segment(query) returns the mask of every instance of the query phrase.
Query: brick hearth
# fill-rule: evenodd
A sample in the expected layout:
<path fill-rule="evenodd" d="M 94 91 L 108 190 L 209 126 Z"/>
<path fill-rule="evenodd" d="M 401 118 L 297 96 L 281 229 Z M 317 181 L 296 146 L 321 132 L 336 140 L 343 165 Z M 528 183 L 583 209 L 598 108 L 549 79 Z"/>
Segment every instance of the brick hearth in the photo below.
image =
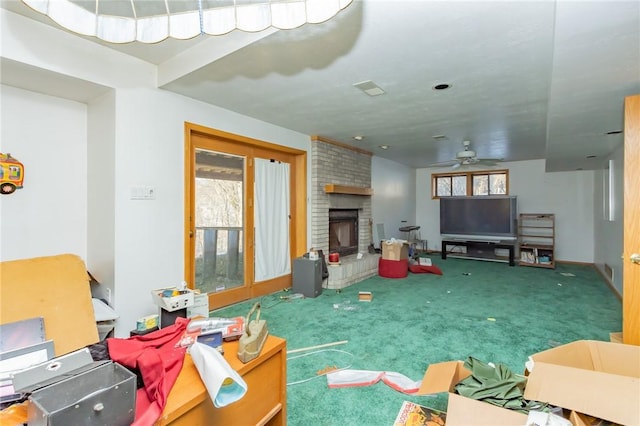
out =
<path fill-rule="evenodd" d="M 377 275 L 378 269 L 379 254 L 364 254 L 361 259 L 357 259 L 357 255 L 352 255 L 341 258 L 339 265 L 328 264 L 329 276 L 325 284 L 325 288 L 330 289 L 341 289 L 375 275 Z"/>

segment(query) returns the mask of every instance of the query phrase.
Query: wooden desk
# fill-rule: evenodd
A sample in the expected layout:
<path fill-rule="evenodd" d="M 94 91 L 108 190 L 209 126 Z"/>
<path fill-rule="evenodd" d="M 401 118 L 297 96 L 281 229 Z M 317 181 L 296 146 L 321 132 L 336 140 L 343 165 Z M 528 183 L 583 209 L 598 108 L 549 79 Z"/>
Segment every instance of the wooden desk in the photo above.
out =
<path fill-rule="evenodd" d="M 163 414 L 155 425 L 188 426 L 205 426 L 286 425 L 286 340 L 269 335 L 259 357 L 245 364 L 238 360 L 237 354 L 238 341 L 224 343 L 224 356 L 230 366 L 242 376 L 248 386 L 246 395 L 239 400 L 222 408 L 215 408 L 189 354 L 185 356 L 184 364 L 180 374 L 170 393 Z"/>

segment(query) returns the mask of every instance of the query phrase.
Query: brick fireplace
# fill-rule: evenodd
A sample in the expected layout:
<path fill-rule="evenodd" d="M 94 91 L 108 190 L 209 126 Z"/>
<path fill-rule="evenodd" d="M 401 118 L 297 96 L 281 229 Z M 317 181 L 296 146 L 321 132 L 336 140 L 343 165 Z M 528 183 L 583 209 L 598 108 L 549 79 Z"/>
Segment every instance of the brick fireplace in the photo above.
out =
<path fill-rule="evenodd" d="M 330 289 L 340 289 L 376 274 L 379 254 L 368 254 L 368 248 L 371 242 L 372 229 L 371 196 L 346 193 L 326 193 L 325 185 L 341 185 L 357 188 L 371 188 L 371 154 L 362 150 L 356 150 L 339 143 L 318 138 L 314 138 L 311 145 L 312 179 L 311 206 L 312 213 L 311 232 L 313 248 L 322 250 L 326 256 L 330 251 L 329 211 L 357 211 L 357 234 L 351 244 L 356 254 L 340 255 L 340 265 L 329 265 L 329 277 L 324 286 Z M 333 233 L 334 241 L 337 236 Z"/>

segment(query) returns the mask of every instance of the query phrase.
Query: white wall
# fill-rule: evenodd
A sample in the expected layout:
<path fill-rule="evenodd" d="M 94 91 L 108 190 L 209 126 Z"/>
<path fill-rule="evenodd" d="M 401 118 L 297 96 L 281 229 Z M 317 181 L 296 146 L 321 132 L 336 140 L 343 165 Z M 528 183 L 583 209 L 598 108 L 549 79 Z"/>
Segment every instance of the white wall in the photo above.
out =
<path fill-rule="evenodd" d="M 127 336 L 139 317 L 158 312 L 149 295 L 152 289 L 178 284 L 184 278 L 184 157 L 184 121 L 190 122 L 309 152 L 310 136 L 282 128 L 155 88 L 156 71 L 152 65 L 1 9 L 2 58 L 64 75 L 65 82 L 79 79 L 113 88 L 110 92 L 90 101 L 88 105 L 11 88 L 3 92 L 2 125 L 3 152 L 11 152 L 26 165 L 26 188 L 2 200 L 2 260 L 70 252 L 80 255 L 103 286 L 112 290 L 114 307 L 120 315 L 116 328 L 116 336 Z M 130 200 L 131 186 L 154 186 L 157 199 L 150 201 Z M 311 209 L 307 204 L 307 220 L 310 224 Z M 61 185 L 58 176 L 65 178 Z"/>
<path fill-rule="evenodd" d="M 594 180 L 594 236 L 596 241 L 594 262 L 596 266 L 609 281 L 619 294 L 622 295 L 623 277 L 622 257 L 624 242 L 624 222 L 623 218 L 624 194 L 624 146 L 621 144 L 608 159 L 612 159 L 614 163 L 614 176 L 613 180 L 614 186 L 613 196 L 614 204 L 614 216 L 612 221 L 605 220 L 603 206 L 605 193 L 603 189 L 604 175 L 608 174 L 608 170 L 600 170 L 595 173 Z M 613 270 L 613 279 L 607 276 L 605 269 L 605 263 Z"/>
<path fill-rule="evenodd" d="M 393 161 L 374 156 L 372 156 L 371 183 L 373 189 L 372 208 L 374 239 L 374 246 L 379 247 L 380 239 L 377 233 L 376 224 L 384 224 L 385 238 L 407 238 L 406 234 L 399 231 L 400 227 L 416 224 L 416 212 L 415 193 L 416 177 L 415 169 L 403 165 Z"/>
<path fill-rule="evenodd" d="M 552 213 L 556 215 L 556 260 L 592 263 L 594 259 L 594 252 L 593 171 L 585 171 L 545 173 L 543 160 L 511 162 L 501 163 L 500 168 L 509 169 L 509 193 L 518 197 L 518 213 Z M 439 227 L 439 201 L 431 199 L 431 173 L 443 173 L 442 169 L 425 169 L 417 169 L 416 180 L 416 212 L 417 222 L 423 232 L 423 237 L 428 239 L 430 249 L 439 251 L 441 242 Z"/>
<path fill-rule="evenodd" d="M 310 137 L 160 90 L 144 89 L 119 89 L 91 103 L 88 114 L 86 105 L 34 93 L 2 85 L 2 120 L 3 152 L 10 152 L 26 164 L 25 188 L 2 198 L 2 260 L 73 252 L 84 259 L 88 268 L 104 286 L 113 289 L 113 306 L 120 315 L 116 330 L 117 335 L 127 336 L 139 317 L 158 312 L 151 301 L 150 290 L 176 284 L 184 278 L 183 249 L 184 207 L 184 122 L 188 121 L 303 150 L 309 150 Z M 151 201 L 130 200 L 130 188 L 137 185 L 152 186 L 156 189 L 156 199 Z M 30 117 L 37 117 L 38 125 L 32 125 Z M 87 141 L 87 121 L 91 126 Z"/>
<path fill-rule="evenodd" d="M 96 99 L 89 105 L 87 118 L 88 126 L 87 152 L 88 176 L 87 243 L 87 257 L 90 261 L 90 272 L 102 284 L 93 288 L 94 297 L 106 299 L 110 304 L 114 304 L 115 284 L 115 151 L 115 89 L 110 92 Z M 111 289 L 111 297 L 106 293 L 106 289 Z"/>
<path fill-rule="evenodd" d="M 118 333 L 129 331 L 138 317 L 155 312 L 150 295 L 152 289 L 175 285 L 184 280 L 184 170 L 184 122 L 186 121 L 306 151 L 310 150 L 310 140 L 308 136 L 253 119 L 164 91 L 143 88 L 139 89 L 118 89 L 116 96 L 115 186 L 115 308 L 123 314 L 121 320 L 128 328 L 119 328 Z M 149 201 L 130 200 L 130 188 L 138 185 L 155 187 L 156 199 Z"/>
<path fill-rule="evenodd" d="M 87 145 L 86 104 L 61 99 L 2 85 L 0 120 L 1 126 L 0 152 L 10 153 L 25 165 L 24 187 L 9 195 L 0 195 L 0 260 L 12 260 L 27 257 L 45 256 L 63 253 L 74 253 L 86 259 L 87 243 L 86 235 L 87 217 Z"/>

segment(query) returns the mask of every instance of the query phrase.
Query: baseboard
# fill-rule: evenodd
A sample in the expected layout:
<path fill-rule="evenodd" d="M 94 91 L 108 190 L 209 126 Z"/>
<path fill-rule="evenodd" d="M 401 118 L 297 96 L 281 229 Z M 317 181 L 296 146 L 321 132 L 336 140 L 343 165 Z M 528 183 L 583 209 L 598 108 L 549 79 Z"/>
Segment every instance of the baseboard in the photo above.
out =
<path fill-rule="evenodd" d="M 610 277 L 607 276 L 604 271 L 598 268 L 596 264 L 587 262 L 561 261 L 556 260 L 556 263 L 577 265 L 590 266 L 595 269 L 605 282 L 617 298 L 622 302 L 622 295 L 615 286 Z"/>
<path fill-rule="evenodd" d="M 615 286 L 613 282 L 610 277 L 605 272 L 599 268 L 594 264 L 593 266 L 610 288 L 617 297 L 618 298 L 621 303 L 622 301 L 622 295 Z"/>

